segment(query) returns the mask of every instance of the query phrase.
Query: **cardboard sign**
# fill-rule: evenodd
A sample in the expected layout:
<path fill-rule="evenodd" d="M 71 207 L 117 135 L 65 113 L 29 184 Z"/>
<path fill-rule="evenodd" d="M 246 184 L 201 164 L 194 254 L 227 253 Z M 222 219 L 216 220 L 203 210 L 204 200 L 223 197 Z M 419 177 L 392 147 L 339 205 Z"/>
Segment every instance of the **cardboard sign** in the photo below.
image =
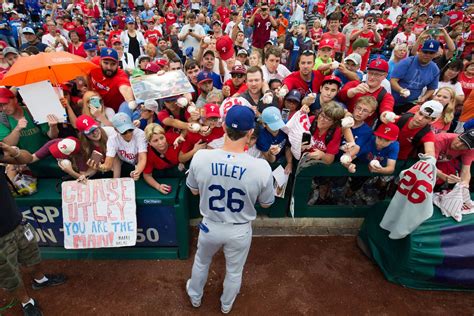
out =
<path fill-rule="evenodd" d="M 159 76 L 155 74 L 131 78 L 130 81 L 135 98 L 136 99 L 140 99 L 145 101 L 149 99 L 159 99 L 194 92 L 194 89 L 186 76 L 182 71 L 178 70 L 179 71 L 171 71 Z"/>
<path fill-rule="evenodd" d="M 136 245 L 137 229 L 135 191 L 135 182 L 130 178 L 121 178 L 117 179 L 105 179 L 89 180 L 84 184 L 74 181 L 62 182 L 62 203 L 64 238 L 64 248 L 69 249 L 100 248 L 131 246 Z"/>

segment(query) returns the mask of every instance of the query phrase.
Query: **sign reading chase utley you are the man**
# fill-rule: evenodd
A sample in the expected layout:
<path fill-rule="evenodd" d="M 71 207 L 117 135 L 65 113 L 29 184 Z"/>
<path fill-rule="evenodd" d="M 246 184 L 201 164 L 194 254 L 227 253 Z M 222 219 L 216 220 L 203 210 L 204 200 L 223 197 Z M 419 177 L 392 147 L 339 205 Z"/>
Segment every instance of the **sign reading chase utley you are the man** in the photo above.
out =
<path fill-rule="evenodd" d="M 70 249 L 97 248 L 131 246 L 136 244 L 137 228 L 135 191 L 135 182 L 130 178 L 120 178 L 116 179 L 106 179 L 88 180 L 85 184 L 74 181 L 62 182 L 62 203 L 64 238 L 64 248 Z"/>

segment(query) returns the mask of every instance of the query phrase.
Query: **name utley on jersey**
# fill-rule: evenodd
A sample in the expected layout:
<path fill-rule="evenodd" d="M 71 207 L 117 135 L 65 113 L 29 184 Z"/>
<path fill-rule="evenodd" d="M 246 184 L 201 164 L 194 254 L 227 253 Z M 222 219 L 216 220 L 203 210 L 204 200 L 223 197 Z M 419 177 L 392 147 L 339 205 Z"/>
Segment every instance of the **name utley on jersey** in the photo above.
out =
<path fill-rule="evenodd" d="M 197 152 L 192 159 L 186 184 L 190 189 L 198 189 L 200 194 L 200 212 L 202 216 L 214 221 L 230 223 L 242 223 L 256 219 L 256 211 L 254 205 L 257 201 L 261 204 L 271 205 L 274 201 L 274 193 L 272 171 L 270 166 L 266 160 L 255 158 L 245 153 L 233 153 L 218 149 L 202 149 Z"/>

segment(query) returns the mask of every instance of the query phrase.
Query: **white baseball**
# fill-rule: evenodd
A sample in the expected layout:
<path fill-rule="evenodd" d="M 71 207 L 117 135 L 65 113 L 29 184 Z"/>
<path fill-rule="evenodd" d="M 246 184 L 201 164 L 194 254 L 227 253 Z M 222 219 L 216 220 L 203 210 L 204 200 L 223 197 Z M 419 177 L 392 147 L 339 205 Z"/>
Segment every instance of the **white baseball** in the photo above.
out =
<path fill-rule="evenodd" d="M 354 164 L 350 164 L 349 168 L 348 166 L 348 171 L 351 173 L 355 173 L 356 171 L 356 165 Z"/>
<path fill-rule="evenodd" d="M 203 43 L 209 44 L 211 42 L 211 38 L 209 36 L 205 36 L 203 40 L 205 42 Z"/>
<path fill-rule="evenodd" d="M 278 93 L 279 97 L 283 97 L 282 98 L 286 96 L 288 93 L 289 92 L 288 89 L 287 89 L 283 87 L 281 88 L 280 88 Z"/>
<path fill-rule="evenodd" d="M 385 117 L 387 121 L 391 122 L 395 122 L 396 116 L 397 115 L 393 112 L 389 112 L 385 114 Z"/>
<path fill-rule="evenodd" d="M 188 105 L 188 101 L 185 97 L 181 97 L 177 99 L 177 103 L 179 107 L 186 107 Z"/>
<path fill-rule="evenodd" d="M 350 117 L 346 117 L 341 120 L 341 126 L 344 128 L 348 128 L 353 127 L 355 123 L 353 118 L 349 116 Z"/>
<path fill-rule="evenodd" d="M 262 100 L 264 104 L 271 104 L 273 100 L 273 95 L 270 93 L 268 93 L 264 95 Z"/>
<path fill-rule="evenodd" d="M 345 154 L 340 157 L 340 162 L 343 164 L 347 164 L 351 162 L 352 160 L 352 158 L 348 155 Z"/>
<path fill-rule="evenodd" d="M 338 68 L 340 63 L 337 61 L 333 61 L 331 64 L 331 69 L 336 69 Z"/>
<path fill-rule="evenodd" d="M 188 113 L 190 113 L 190 114 L 196 111 L 197 111 L 197 107 L 193 105 L 189 105 L 187 108 Z"/>
<path fill-rule="evenodd" d="M 372 168 L 377 169 L 382 168 L 382 167 L 379 161 L 375 159 L 371 161 L 369 162 L 371 163 L 369 163 Z"/>
<path fill-rule="evenodd" d="M 63 168 L 67 168 L 71 166 L 72 164 L 70 160 L 68 159 L 63 159 L 59 161 L 59 163 Z"/>
<path fill-rule="evenodd" d="M 401 95 L 406 98 L 407 98 L 409 97 L 411 93 L 410 94 L 410 90 L 406 89 L 404 89 L 401 91 Z"/>
<path fill-rule="evenodd" d="M 201 128 L 201 125 L 197 123 L 192 123 L 191 126 L 191 130 L 194 132 L 199 132 Z"/>

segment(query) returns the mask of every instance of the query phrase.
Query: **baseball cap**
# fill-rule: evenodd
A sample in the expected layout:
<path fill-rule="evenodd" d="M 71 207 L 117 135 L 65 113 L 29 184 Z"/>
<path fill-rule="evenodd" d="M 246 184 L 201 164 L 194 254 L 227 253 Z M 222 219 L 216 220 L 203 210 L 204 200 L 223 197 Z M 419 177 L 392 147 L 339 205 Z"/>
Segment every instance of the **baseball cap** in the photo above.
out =
<path fill-rule="evenodd" d="M 421 51 L 434 52 L 438 52 L 438 51 L 440 44 L 438 41 L 429 39 L 431 40 L 426 40 L 423 44 Z"/>
<path fill-rule="evenodd" d="M 423 11 L 419 13 L 419 16 L 423 15 L 427 15 L 428 14 L 424 11 Z"/>
<path fill-rule="evenodd" d="M 244 49 L 239 49 L 237 53 L 237 57 L 239 55 L 244 55 L 248 56 L 248 51 Z"/>
<path fill-rule="evenodd" d="M 342 85 L 342 82 L 340 78 L 334 75 L 326 75 L 323 80 L 321 85 L 323 85 L 327 82 L 336 83 L 339 87 L 339 89 Z"/>
<path fill-rule="evenodd" d="M 203 53 L 203 57 L 204 57 L 209 54 L 213 55 L 215 58 L 215 54 L 213 50 L 209 49 L 207 50 Z"/>
<path fill-rule="evenodd" d="M 374 135 L 385 139 L 393 141 L 398 139 L 399 132 L 399 128 L 396 124 L 392 123 L 388 123 L 386 124 L 382 124 L 378 127 L 374 133 Z"/>
<path fill-rule="evenodd" d="M 18 51 L 15 48 L 11 47 L 7 47 L 3 49 L 3 56 L 7 56 L 8 54 L 12 54 L 19 55 Z"/>
<path fill-rule="evenodd" d="M 112 119 L 111 121 L 113 125 L 117 130 L 120 134 L 122 134 L 127 131 L 135 129 L 135 127 L 132 122 L 130 116 L 125 113 L 121 112 L 120 112 L 116 114 L 115 114 Z"/>
<path fill-rule="evenodd" d="M 261 117 L 263 122 L 268 125 L 268 126 L 271 130 L 276 131 L 280 129 L 285 126 L 285 123 L 283 122 L 280 110 L 276 107 L 272 106 L 269 106 L 263 110 Z"/>
<path fill-rule="evenodd" d="M 384 60 L 380 58 L 378 58 L 373 60 L 369 63 L 369 64 L 367 68 L 369 70 L 374 70 L 388 73 L 389 67 L 388 63 Z"/>
<path fill-rule="evenodd" d="M 389 15 L 390 13 L 390 11 L 389 10 L 385 10 L 383 13 L 383 15 Z"/>
<path fill-rule="evenodd" d="M 155 112 L 155 113 L 158 112 L 158 103 L 153 99 L 148 99 L 144 101 L 143 109 L 144 109 Z"/>
<path fill-rule="evenodd" d="M 211 25 L 218 24 L 221 26 L 222 26 L 222 22 L 218 20 L 214 20 L 211 24 Z"/>
<path fill-rule="evenodd" d="M 172 102 L 177 100 L 180 96 L 176 95 L 175 96 L 171 96 L 163 98 L 162 100 L 165 102 Z"/>
<path fill-rule="evenodd" d="M 12 92 L 12 91 L 6 88 L 0 88 L 0 102 L 1 104 L 5 104 L 9 102 L 11 100 L 9 99 L 13 99 L 15 96 Z"/>
<path fill-rule="evenodd" d="M 247 72 L 246 68 L 244 66 L 240 65 L 237 65 L 233 66 L 231 71 L 229 72 L 232 74 L 246 74 Z"/>
<path fill-rule="evenodd" d="M 81 148 L 79 139 L 75 137 L 67 137 L 49 146 L 49 150 L 52 156 L 57 159 L 65 159 L 69 157 L 71 155 L 79 153 Z"/>
<path fill-rule="evenodd" d="M 86 51 L 92 51 L 97 49 L 97 48 L 96 44 L 92 41 L 88 41 L 86 42 L 85 42 L 83 46 Z"/>
<path fill-rule="evenodd" d="M 458 136 L 461 141 L 465 144 L 466 144 L 469 149 L 473 149 L 474 147 L 474 129 L 469 129 L 471 130 L 468 130 Z"/>
<path fill-rule="evenodd" d="M 209 103 L 204 105 L 205 115 L 206 118 L 216 117 L 219 118 L 220 116 L 220 109 L 219 105 L 213 103 Z"/>
<path fill-rule="evenodd" d="M 358 66 L 361 65 L 361 57 L 360 55 L 356 53 L 353 53 L 349 55 L 344 59 L 345 63 L 347 61 L 353 61 L 357 67 Z"/>
<path fill-rule="evenodd" d="M 117 25 L 120 23 L 116 20 L 112 20 L 111 23 L 113 26 Z"/>
<path fill-rule="evenodd" d="M 91 117 L 83 114 L 76 118 L 76 127 L 79 132 L 82 132 L 87 135 L 91 133 L 96 129 L 99 127 L 99 126 L 95 120 Z"/>
<path fill-rule="evenodd" d="M 406 24 L 413 23 L 415 23 L 414 19 L 410 18 L 409 17 L 406 21 Z"/>
<path fill-rule="evenodd" d="M 35 34 L 34 30 L 30 27 L 25 27 L 22 29 L 22 33 L 25 34 Z"/>
<path fill-rule="evenodd" d="M 321 41 L 320 40 L 319 49 L 320 49 L 328 47 L 329 48 L 334 49 L 334 41 L 330 39 L 326 39 Z"/>
<path fill-rule="evenodd" d="M 213 81 L 213 79 L 210 72 L 206 71 L 202 71 L 198 73 L 197 80 L 198 84 L 199 84 L 206 81 Z"/>
<path fill-rule="evenodd" d="M 125 23 L 128 24 L 130 24 L 135 23 L 134 19 L 130 17 L 128 17 L 125 19 Z"/>
<path fill-rule="evenodd" d="M 355 40 L 352 45 L 352 49 L 360 48 L 367 47 L 369 46 L 369 42 L 367 38 L 360 38 L 356 40 Z"/>
<path fill-rule="evenodd" d="M 233 41 L 232 40 L 229 36 L 222 36 L 217 40 L 216 45 L 216 49 L 219 53 L 219 55 L 224 61 L 230 58 L 234 55 Z"/>
<path fill-rule="evenodd" d="M 471 119 L 467 121 L 463 124 L 463 127 L 465 131 L 472 129 L 474 129 L 474 118 Z"/>
<path fill-rule="evenodd" d="M 253 110 L 246 106 L 240 105 L 236 105 L 229 109 L 230 110 L 226 113 L 225 122 L 226 126 L 239 131 L 249 131 L 255 127 L 255 114 Z"/>
<path fill-rule="evenodd" d="M 159 66 L 162 67 L 166 66 L 168 63 L 169 62 L 165 59 L 159 58 L 160 59 L 156 59 L 155 63 Z"/>
<path fill-rule="evenodd" d="M 148 63 L 149 62 L 151 61 L 151 57 L 147 55 L 140 55 L 137 59 L 137 63 L 139 63 L 144 59 L 148 59 Z"/>
<path fill-rule="evenodd" d="M 117 61 L 118 61 L 118 54 L 116 50 L 112 48 L 109 48 L 105 47 L 101 49 L 100 54 L 101 59 L 111 59 Z"/>
<path fill-rule="evenodd" d="M 443 105 L 439 102 L 434 100 L 430 100 L 422 104 L 420 108 L 420 112 L 421 112 L 425 115 L 436 119 L 440 117 L 443 111 Z"/>
<path fill-rule="evenodd" d="M 161 70 L 161 67 L 157 65 L 158 64 L 152 62 L 148 62 L 146 65 L 144 70 L 148 72 L 156 73 Z"/>
<path fill-rule="evenodd" d="M 118 44 L 116 43 L 122 44 L 121 40 L 118 38 L 115 37 L 111 39 L 111 45 L 113 45 Z"/>
<path fill-rule="evenodd" d="M 291 100 L 295 101 L 299 103 L 301 102 L 301 94 L 297 89 L 293 89 L 285 96 L 285 100 Z"/>
<path fill-rule="evenodd" d="M 433 17 L 437 16 L 442 17 L 443 15 L 443 13 L 438 11 L 438 12 L 433 13 L 432 17 L 433 15 Z"/>

